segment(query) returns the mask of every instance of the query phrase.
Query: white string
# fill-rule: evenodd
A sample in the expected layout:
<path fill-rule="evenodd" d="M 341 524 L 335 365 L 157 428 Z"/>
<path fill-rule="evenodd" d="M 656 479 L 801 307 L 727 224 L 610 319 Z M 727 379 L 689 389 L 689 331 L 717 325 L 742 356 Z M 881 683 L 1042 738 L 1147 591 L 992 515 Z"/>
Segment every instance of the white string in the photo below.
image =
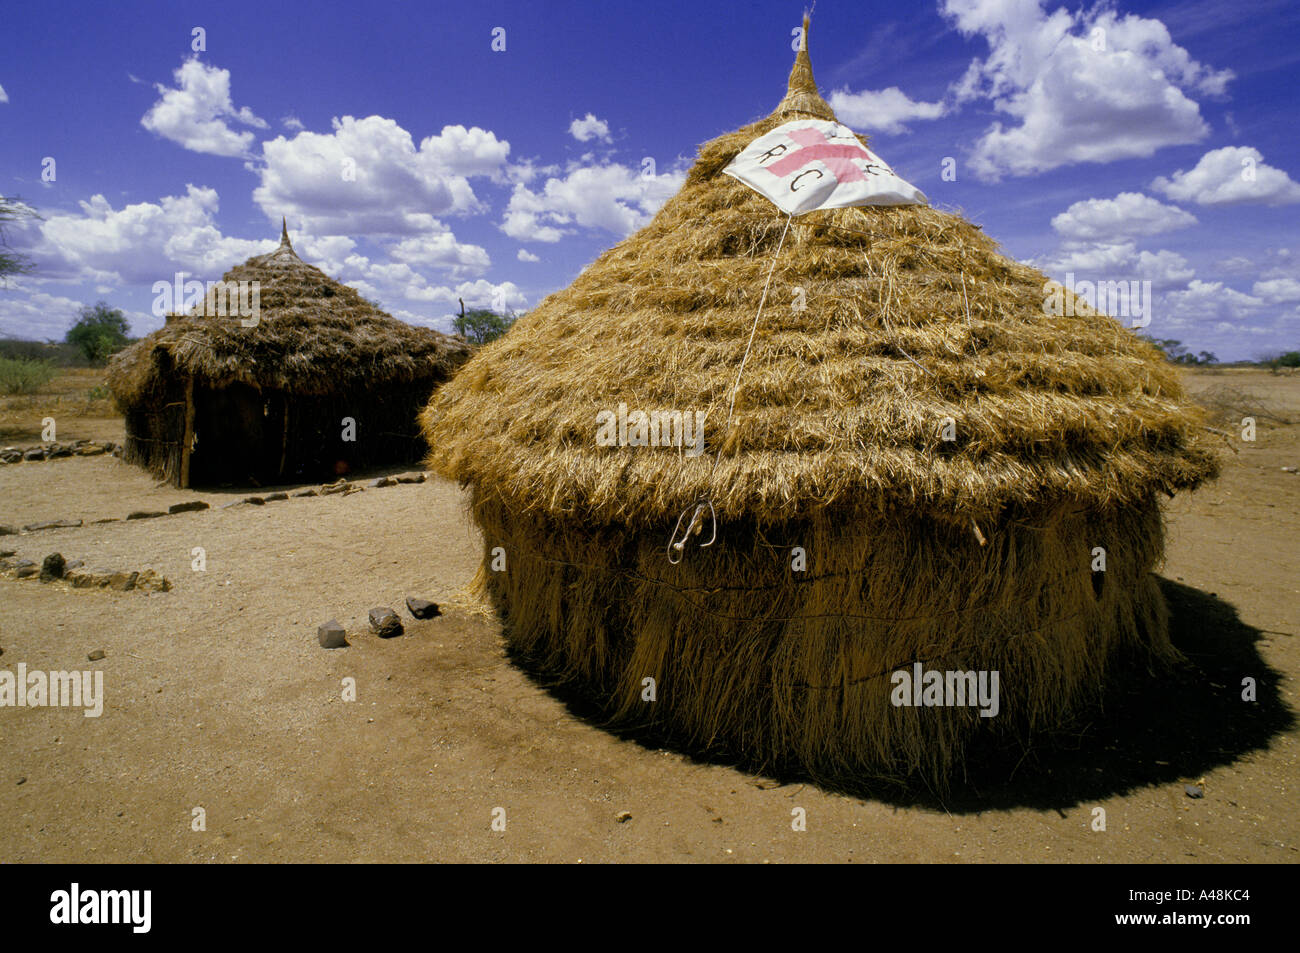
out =
<path fill-rule="evenodd" d="M 903 356 L 928 375 L 931 373 L 922 365 L 913 358 L 906 351 L 901 348 L 901 346 L 895 345 L 895 346 Z"/>
<path fill-rule="evenodd" d="M 788 213 L 787 220 L 777 247 L 774 253 L 747 345 L 730 398 L 728 415 L 724 428 L 724 434 L 728 431 L 734 408 L 735 401 L 745 366 L 749 356 L 774 271 L 776 262 L 785 239 L 792 219 L 792 213 Z M 717 463 L 715 457 L 715 469 Z"/>
<path fill-rule="evenodd" d="M 681 561 L 687 541 L 702 530 L 703 508 L 708 507 L 712 524 L 712 532 L 709 541 L 701 544 L 701 549 L 710 546 L 717 539 L 717 522 L 716 511 L 711 500 L 706 497 L 694 504 L 694 511 L 686 530 L 679 540 L 678 532 L 690 506 L 680 514 L 669 541 L 667 552 L 669 562 L 675 565 Z M 778 257 L 787 236 L 793 213 L 788 213 L 782 234 L 773 255 L 749 338 L 730 397 L 728 413 L 723 432 L 724 439 L 729 430 L 734 411 L 734 406 L 747 361 L 751 351 Z M 721 440 L 714 450 L 714 460 L 710 476 L 714 474 L 721 458 Z"/>

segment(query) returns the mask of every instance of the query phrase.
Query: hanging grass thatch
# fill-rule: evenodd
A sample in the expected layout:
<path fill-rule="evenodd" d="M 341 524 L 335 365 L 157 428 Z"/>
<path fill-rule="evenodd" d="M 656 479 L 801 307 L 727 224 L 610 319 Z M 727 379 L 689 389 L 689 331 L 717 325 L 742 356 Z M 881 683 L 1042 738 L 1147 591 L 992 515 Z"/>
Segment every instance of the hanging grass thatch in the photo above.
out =
<path fill-rule="evenodd" d="M 510 645 L 534 668 L 580 687 L 618 723 L 651 724 L 687 744 L 825 776 L 919 772 L 943 784 L 976 729 L 1018 733 L 1059 723 L 1101 685 L 1106 665 L 1122 651 L 1170 659 L 1163 602 L 1151 573 L 1163 549 L 1157 494 L 1195 487 L 1218 470 L 1171 365 L 1127 328 L 1079 303 L 1074 318 L 1044 313 L 1046 276 L 999 254 L 993 241 L 958 215 L 919 205 L 811 212 L 792 221 L 728 426 L 728 405 L 785 217 L 772 203 L 721 171 L 753 139 L 794 118 L 835 118 L 817 91 L 806 50 L 798 53 L 785 99 L 770 116 L 703 146 L 685 184 L 648 226 L 607 252 L 471 360 L 423 414 L 435 469 L 468 485 L 486 548 L 480 579 L 503 616 Z M 1000 672 L 1001 712 L 987 719 L 970 707 L 894 707 L 890 675 L 919 661 L 928 669 Z M 620 407 L 707 413 L 702 456 L 669 447 L 597 445 L 597 417 Z M 718 542 L 670 564 L 666 546 L 678 518 L 704 499 L 716 507 Z M 1105 571 L 1093 572 L 1096 546 L 1105 549 Z M 655 678 L 655 701 L 645 701 L 645 678 Z"/>
<path fill-rule="evenodd" d="M 119 353 L 109 365 L 108 382 L 127 421 L 126 459 L 177 485 L 201 482 L 264 483 L 332 476 L 338 469 L 417 461 L 427 449 L 415 419 L 434 388 L 470 356 L 469 345 L 453 337 L 400 322 L 296 256 L 285 229 L 278 249 L 229 270 L 223 283 L 258 282 L 261 308 L 255 327 L 231 313 L 222 292 L 208 290 L 203 308 L 190 315 L 169 315 L 166 326 Z M 343 418 L 355 420 L 354 440 L 344 439 Z"/>

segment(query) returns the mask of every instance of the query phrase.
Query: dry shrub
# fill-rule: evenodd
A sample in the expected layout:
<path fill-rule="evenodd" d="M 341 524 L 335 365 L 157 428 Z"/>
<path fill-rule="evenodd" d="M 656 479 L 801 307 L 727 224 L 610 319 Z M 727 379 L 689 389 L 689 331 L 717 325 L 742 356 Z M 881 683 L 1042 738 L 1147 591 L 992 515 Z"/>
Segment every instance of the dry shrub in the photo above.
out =
<path fill-rule="evenodd" d="M 0 393 L 8 395 L 23 395 L 34 394 L 49 384 L 56 372 L 56 368 L 48 361 L 17 358 L 0 357 Z"/>
<path fill-rule="evenodd" d="M 1282 425 L 1290 425 L 1296 421 L 1273 402 L 1254 393 L 1232 385 L 1222 384 L 1212 386 L 1192 395 L 1194 400 L 1208 412 L 1211 422 L 1221 425 L 1238 424 L 1242 418 L 1248 416 Z"/>

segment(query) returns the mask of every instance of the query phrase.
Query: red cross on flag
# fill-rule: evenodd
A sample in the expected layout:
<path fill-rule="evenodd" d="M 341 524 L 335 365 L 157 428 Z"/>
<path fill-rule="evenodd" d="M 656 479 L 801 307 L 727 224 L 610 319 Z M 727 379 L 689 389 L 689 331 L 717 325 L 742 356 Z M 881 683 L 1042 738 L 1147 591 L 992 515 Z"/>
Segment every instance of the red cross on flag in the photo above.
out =
<path fill-rule="evenodd" d="M 886 163 L 859 142 L 852 132 L 840 123 L 806 118 L 789 122 L 751 142 L 723 171 L 768 198 L 785 212 L 796 215 L 815 210 L 870 205 L 892 206 L 928 203 L 924 194 L 894 173 Z"/>

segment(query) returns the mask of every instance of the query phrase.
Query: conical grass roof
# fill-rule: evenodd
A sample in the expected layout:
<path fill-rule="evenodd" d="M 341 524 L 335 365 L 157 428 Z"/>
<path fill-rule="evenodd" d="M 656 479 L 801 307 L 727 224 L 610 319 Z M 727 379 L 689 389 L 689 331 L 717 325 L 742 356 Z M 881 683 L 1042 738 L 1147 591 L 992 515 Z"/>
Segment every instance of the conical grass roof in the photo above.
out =
<path fill-rule="evenodd" d="M 268 254 L 254 257 L 226 272 L 224 283 L 259 282 L 260 302 L 257 324 L 247 328 L 239 315 L 218 316 L 216 292 L 208 291 L 202 314 L 169 316 L 167 325 L 114 356 L 108 371 L 109 382 L 121 406 L 132 406 L 161 391 L 163 379 L 174 374 L 187 375 L 214 387 L 235 381 L 294 394 L 319 395 L 350 387 L 362 387 L 448 376 L 468 358 L 471 348 L 466 342 L 430 329 L 411 326 L 388 315 L 357 293 L 296 256 L 284 227 L 279 248 Z"/>
<path fill-rule="evenodd" d="M 720 519 L 748 517 L 762 525 L 834 508 L 905 511 L 964 524 L 1015 508 L 1127 505 L 1197 484 L 1215 474 L 1217 463 L 1169 362 L 1136 334 L 1077 300 L 1078 317 L 1044 313 L 1046 275 L 999 253 L 995 242 L 959 215 L 926 206 L 866 207 L 812 212 L 794 219 L 776 261 L 770 291 L 727 427 L 728 407 L 772 258 L 787 221 L 782 211 L 722 170 L 753 139 L 794 118 L 836 118 L 816 89 L 806 48 L 797 55 L 786 95 L 771 115 L 703 145 L 684 185 L 646 227 L 612 248 L 476 356 L 436 396 L 422 419 L 436 451 L 429 465 L 513 511 L 632 526 L 662 525 L 702 498 L 714 502 Z M 706 411 L 706 453 L 693 457 L 675 449 L 597 445 L 597 414 L 620 406 L 643 411 Z"/>

